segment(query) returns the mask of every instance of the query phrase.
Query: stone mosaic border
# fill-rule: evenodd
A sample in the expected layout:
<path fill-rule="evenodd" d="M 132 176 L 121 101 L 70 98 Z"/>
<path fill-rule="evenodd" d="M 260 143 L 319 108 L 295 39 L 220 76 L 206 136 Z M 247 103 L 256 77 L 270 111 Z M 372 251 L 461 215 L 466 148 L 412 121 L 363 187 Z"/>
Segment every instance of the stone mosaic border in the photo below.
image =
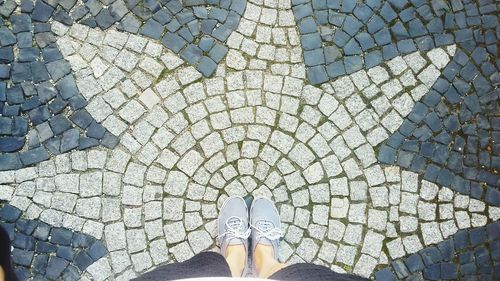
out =
<path fill-rule="evenodd" d="M 83 3 L 78 3 L 71 1 L 62 2 L 57 9 L 54 19 L 69 25 L 72 21 L 65 20 L 68 16 L 77 22 L 87 25 L 92 28 L 99 27 L 104 30 L 117 23 L 118 30 L 140 35 L 159 40 L 168 48 L 192 65 L 206 77 L 212 76 L 221 60 L 226 56 L 228 49 L 225 44 L 229 36 L 238 26 L 246 6 L 246 0 L 193 0 L 181 1 L 177 0 L 165 1 L 158 1 L 154 0 L 141 2 L 136 0 L 128 1 L 90 0 Z"/>
<path fill-rule="evenodd" d="M 0 5 L 0 13 L 5 19 L 0 28 L 0 108 L 0 170 L 18 169 L 44 161 L 55 155 L 77 149 L 85 149 L 99 145 L 111 148 L 117 145 L 118 139 L 97 122 L 85 109 L 87 102 L 77 86 L 69 64 L 63 57 L 56 43 L 56 37 L 52 31 L 49 21 L 54 10 L 42 2 L 22 1 L 20 8 L 15 1 L 7 0 Z"/>
<path fill-rule="evenodd" d="M 0 13 L 8 15 L 20 8 L 21 16 L 11 15 L 5 27 L 0 28 L 0 39 L 27 39 L 29 31 L 14 32 L 33 19 L 34 43 L 46 45 L 48 55 L 57 54 L 57 64 L 45 67 L 50 75 L 58 76 L 55 66 L 71 70 L 80 95 L 89 103 L 83 110 L 109 130 L 108 137 L 121 144 L 113 150 L 70 151 L 32 167 L 1 173 L 0 196 L 19 208 L 27 217 L 44 221 L 57 229 L 62 226 L 97 238 L 111 251 L 81 274 L 81 279 L 130 278 L 164 262 L 182 261 L 202 250 L 213 249 L 214 225 L 218 204 L 229 194 L 247 193 L 273 195 L 279 206 L 285 232 L 281 256 L 290 262 L 312 262 L 370 277 L 376 267 L 392 264 L 385 272 L 411 278 L 445 276 L 454 271 L 449 259 L 440 264 L 425 263 L 426 257 L 450 251 L 450 239 L 460 240 L 466 228 L 479 227 L 484 230 L 467 230 L 475 242 L 499 217 L 497 184 L 494 180 L 498 163 L 498 120 L 489 115 L 498 99 L 498 67 L 495 42 L 498 34 L 493 23 L 494 2 L 451 1 L 448 7 L 444 1 L 368 0 L 364 6 L 352 1 L 311 1 L 311 9 L 316 22 L 338 6 L 333 18 L 364 25 L 354 34 L 355 25 L 343 24 L 340 30 L 329 22 L 318 30 L 322 48 L 309 49 L 318 39 L 307 16 L 294 24 L 294 19 L 308 3 L 275 1 L 221 2 L 191 2 L 183 9 L 178 2 L 98 1 L 22 2 L 19 8 L 11 1 L 3 2 Z M 333 45 L 341 42 L 328 29 L 354 35 L 342 46 L 349 54 L 331 63 L 335 80 L 317 87 L 307 85 L 306 73 L 325 60 L 325 51 L 336 55 Z M 376 31 L 377 23 L 366 18 L 374 7 L 382 21 L 394 10 L 400 12 L 386 31 Z M 16 75 L 4 74 L 22 85 L 27 75 L 24 66 L 16 66 Z M 377 37 L 372 45 L 389 33 L 392 42 L 370 47 L 370 28 Z M 453 140 L 458 144 L 444 160 L 443 145 Z M 69 117 L 69 124 L 88 142 L 77 120 Z M 218 56 L 221 61 L 199 72 L 202 59 L 215 61 Z M 194 28 L 216 22 L 220 33 Z M 413 268 L 422 254 L 425 258 L 421 274 Z M 456 169 L 460 153 L 465 151 L 464 170 Z M 418 26 L 425 25 L 429 34 L 418 36 Z M 163 45 L 152 42 L 168 36 Z M 52 131 L 60 120 L 47 124 Z M 161 21 L 171 17 L 171 21 L 163 27 Z M 44 51 L 34 61 L 45 60 Z M 446 25 L 434 32 L 440 21 Z M 74 142 L 75 131 L 66 140 Z M 72 110 L 71 101 L 63 112 Z M 32 55 L 23 51 L 23 60 Z M 16 251 L 20 259 L 24 252 Z"/>
<path fill-rule="evenodd" d="M 458 29 L 449 37 L 458 42 L 456 54 L 443 70 L 442 74 L 426 95 L 414 107 L 399 129 L 380 148 L 377 160 L 391 165 L 396 164 L 404 168 L 423 174 L 425 179 L 451 188 L 463 194 L 469 194 L 475 198 L 483 198 L 486 202 L 498 206 L 500 202 L 500 118 L 498 118 L 500 93 L 498 87 L 500 80 L 498 69 L 498 26 L 494 24 L 499 18 L 493 14 L 497 9 L 493 1 L 482 1 L 479 5 L 465 1 L 452 1 L 450 9 L 454 12 L 445 13 L 445 26 L 449 29 Z"/>
<path fill-rule="evenodd" d="M 53 227 L 43 222 L 36 220 L 23 219 L 21 210 L 8 204 L 4 204 L 0 209 L 0 224 L 8 233 L 13 247 L 12 256 L 16 274 L 20 280 L 27 280 L 31 278 L 34 280 L 79 280 L 81 273 L 87 269 L 102 257 L 109 253 L 102 242 L 88 235 L 60 227 Z"/>
<path fill-rule="evenodd" d="M 391 0 L 387 1 L 371 0 L 361 3 L 354 0 L 293 0 L 292 4 L 295 17 L 301 37 L 304 59 L 307 68 L 307 75 L 311 85 L 320 84 L 342 75 L 350 74 L 362 69 L 370 68 L 392 58 L 419 50 L 426 51 L 436 47 L 469 41 L 474 34 L 467 26 L 481 26 L 487 28 L 495 28 L 497 19 L 494 14 L 497 9 L 493 1 L 485 1 L 480 7 L 468 1 L 451 1 L 449 5 L 445 0 L 432 1 L 418 0 Z"/>
<path fill-rule="evenodd" d="M 500 222 L 496 222 L 483 227 L 469 229 L 460 231 L 448 239 L 439 243 L 435 246 L 426 248 L 405 258 L 392 261 L 391 266 L 380 270 L 375 273 L 375 279 L 380 281 L 401 280 L 496 280 L 500 279 Z"/>

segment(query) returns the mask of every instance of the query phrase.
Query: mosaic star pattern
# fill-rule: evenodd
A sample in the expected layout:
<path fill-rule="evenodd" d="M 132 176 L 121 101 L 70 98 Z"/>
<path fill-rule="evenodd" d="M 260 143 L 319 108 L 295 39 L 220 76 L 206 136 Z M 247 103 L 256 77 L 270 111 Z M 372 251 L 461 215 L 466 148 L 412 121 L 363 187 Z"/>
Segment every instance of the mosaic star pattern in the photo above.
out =
<path fill-rule="evenodd" d="M 483 1 L 478 3 L 451 1 L 451 9 L 455 14 L 450 14 L 450 6 L 445 17 L 445 28 L 453 31 L 453 35 L 458 47 L 453 60 L 445 67 L 441 76 L 408 116 L 398 130 L 381 146 L 378 158 L 381 162 L 398 165 L 422 175 L 424 179 L 447 186 L 460 193 L 497 205 L 500 199 L 500 178 L 498 174 L 500 152 L 498 143 L 500 139 L 498 114 L 499 110 L 497 86 L 499 82 L 497 48 L 498 36 L 497 17 L 491 13 L 498 10 L 491 1 Z M 448 244 L 455 243 L 455 247 L 462 251 L 445 259 L 446 263 L 437 262 L 439 258 L 434 257 L 432 263 L 426 262 L 422 277 L 428 280 L 447 279 L 471 279 L 475 276 L 488 280 L 499 278 L 499 273 L 496 269 L 498 258 L 496 237 L 493 233 L 498 227 L 492 224 L 487 240 L 484 230 L 480 228 L 456 235 Z M 380 272 L 380 279 L 403 278 L 422 278 L 421 266 L 417 266 L 419 257 L 413 255 L 410 262 L 392 264 L 393 274 L 388 268 Z M 469 236 L 473 246 L 484 244 L 476 249 L 466 248 Z M 448 246 L 443 252 L 452 252 Z"/>
<path fill-rule="evenodd" d="M 161 39 L 163 44 L 199 70 L 204 76 L 209 77 L 215 72 L 217 65 L 225 56 L 228 50 L 225 43 L 231 32 L 237 28 L 246 5 L 246 0 L 193 0 L 181 1 L 177 0 L 159 1 L 125 1 L 93 0 L 78 4 L 71 0 L 60 3 L 54 19 L 68 25 L 75 21 L 94 28 L 98 26 L 102 29 L 106 29 L 118 22 L 117 29 L 135 34 L 140 34 L 155 39 Z M 66 11 L 71 11 L 69 15 Z"/>
<path fill-rule="evenodd" d="M 13 262 L 16 265 L 15 270 L 16 274 L 20 280 L 26 280 L 32 277 L 36 279 L 54 280 L 61 276 L 64 280 L 77 280 L 80 275 L 82 270 L 84 270 L 91 264 L 108 253 L 102 242 L 90 236 L 72 231 L 67 229 L 53 227 L 43 222 L 36 220 L 27 220 L 20 217 L 22 213 L 20 210 L 10 205 L 5 205 L 0 211 L 0 221 L 3 227 L 8 233 L 14 248 L 12 252 Z"/>
<path fill-rule="evenodd" d="M 89 280 L 128 280 L 162 264 L 185 260 L 202 251 L 215 250 L 216 220 L 221 203 L 230 195 L 265 195 L 275 200 L 283 220 L 280 259 L 287 263 L 310 262 L 380 280 L 401 279 L 494 279 L 498 277 L 500 200 L 498 196 L 498 68 L 492 15 L 497 22 L 495 2 L 439 1 L 367 1 L 364 5 L 355 1 L 250 1 L 246 2 L 100 1 L 47 3 L 38 0 L 27 14 L 37 23 L 43 10 L 52 49 L 57 51 L 85 104 L 83 110 L 115 140 L 115 147 L 97 146 L 60 153 L 49 151 L 46 157 L 28 168 L 6 167 L 0 174 L 1 221 L 7 223 L 13 241 L 25 241 L 36 225 L 48 228 L 48 236 L 30 239 L 30 245 L 15 242 L 14 261 L 23 277 L 43 275 L 48 279 Z M 367 46 L 363 40 L 380 31 L 389 33 L 390 42 Z M 38 269 L 48 254 L 31 245 L 44 244 L 55 252 L 42 273 Z M 14 16 L 23 11 L 30 0 L 18 7 L 6 1 L 1 8 Z M 316 82 L 318 67 L 339 72 Z M 433 28 L 452 16 L 457 27 L 447 25 L 435 33 Z M 369 33 L 378 17 L 389 26 Z M 351 37 L 342 47 L 334 35 L 346 33 Z M 320 51 L 310 48 L 316 33 L 320 33 Z M 205 72 L 199 65 L 210 58 L 212 72 Z M 323 53 L 324 64 L 311 65 L 317 53 Z M 472 36 L 461 38 L 463 25 L 470 26 Z M 224 50 L 216 61 L 211 55 L 213 49 Z M 80 128 L 80 137 L 85 138 L 89 128 Z M 61 113 L 72 122 L 70 110 Z M 397 15 L 388 19 L 389 8 Z M 339 50 L 335 56 L 325 50 Z M 361 57 L 363 64 L 351 63 Z M 63 235 L 65 245 L 56 241 Z M 419 22 L 426 28 L 417 30 Z M 218 38 L 221 31 L 228 36 Z"/>
<path fill-rule="evenodd" d="M 496 222 L 484 227 L 474 228 L 469 231 L 461 230 L 450 238 L 437 244 L 437 247 L 430 247 L 423 250 L 416 254 L 411 255 L 402 260 L 397 260 L 392 262 L 395 273 L 392 272 L 387 268 L 377 272 L 375 276 L 377 280 L 396 280 L 400 279 L 415 280 L 469 280 L 478 277 L 484 280 L 493 280 L 499 277 L 498 271 L 493 267 L 498 264 L 499 256 L 499 236 L 500 224 Z"/>
<path fill-rule="evenodd" d="M 473 1 L 452 1 L 448 3 L 443 0 L 432 1 L 412 0 L 391 0 L 387 1 L 373 0 L 364 1 L 338 0 L 295 0 L 291 2 L 301 37 L 304 59 L 307 69 L 308 78 L 312 84 L 321 84 L 333 78 L 377 65 L 383 61 L 419 50 L 426 51 L 432 48 L 470 40 L 474 33 L 473 29 L 495 29 L 499 20 L 495 14 L 498 10 L 494 1 L 481 1 L 479 6 Z M 491 50 L 494 56 L 496 47 Z"/>
<path fill-rule="evenodd" d="M 0 14 L 5 18 L 0 27 L 0 138 L 0 170 L 17 169 L 35 164 L 48 159 L 52 156 L 75 149 L 84 149 L 100 145 L 112 148 L 117 144 L 118 140 L 93 118 L 85 109 L 87 102 L 77 86 L 69 64 L 63 57 L 55 42 L 55 36 L 48 21 L 53 10 L 44 9 L 42 0 L 34 4 L 30 1 L 22 1 L 20 8 L 15 1 L 5 1 L 0 6 Z"/>
<path fill-rule="evenodd" d="M 498 142 L 500 138 L 500 120 L 498 116 L 499 108 L 499 93 L 496 87 L 500 81 L 497 68 L 494 64 L 497 59 L 497 41 L 494 26 L 486 24 L 481 26 L 480 33 L 476 30 L 467 29 L 467 34 L 476 34 L 461 44 L 452 61 L 443 69 L 443 74 L 419 103 L 417 103 L 399 130 L 390 137 L 382 148 L 378 159 L 385 163 L 396 163 L 403 167 L 422 174 L 428 180 L 452 187 L 459 192 L 478 198 L 484 197 L 487 202 L 495 203 L 500 199 L 498 169 L 500 165 L 500 148 Z M 487 11 L 488 5 L 482 5 L 480 10 Z M 468 5 L 466 11 L 473 9 Z"/>

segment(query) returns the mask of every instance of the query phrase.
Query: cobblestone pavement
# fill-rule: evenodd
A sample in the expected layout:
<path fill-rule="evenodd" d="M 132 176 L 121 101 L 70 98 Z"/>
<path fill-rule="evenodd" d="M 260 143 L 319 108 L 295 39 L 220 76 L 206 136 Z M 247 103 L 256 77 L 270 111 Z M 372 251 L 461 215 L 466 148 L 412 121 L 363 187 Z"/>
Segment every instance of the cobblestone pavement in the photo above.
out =
<path fill-rule="evenodd" d="M 279 258 L 289 263 L 310 262 L 380 280 L 500 279 L 500 145 L 498 23 L 499 2 L 458 0 L 367 0 L 263 0 L 180 1 L 46 0 L 5 0 L 0 5 L 0 80 L 0 220 L 12 236 L 17 273 L 24 279 L 48 280 L 126 280 L 165 263 L 185 260 L 204 250 L 217 250 L 215 222 L 220 205 L 228 195 L 263 195 L 273 198 L 282 216 L 284 236 Z"/>

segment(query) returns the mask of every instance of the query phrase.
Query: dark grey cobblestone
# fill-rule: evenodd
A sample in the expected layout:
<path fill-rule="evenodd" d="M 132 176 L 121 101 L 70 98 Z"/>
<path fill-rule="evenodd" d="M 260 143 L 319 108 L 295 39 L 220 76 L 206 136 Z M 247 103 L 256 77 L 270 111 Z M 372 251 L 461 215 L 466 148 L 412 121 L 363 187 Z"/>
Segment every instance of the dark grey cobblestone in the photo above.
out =
<path fill-rule="evenodd" d="M 497 88 L 499 83 L 497 53 L 498 27 L 475 20 L 479 16 L 498 19 L 496 15 L 491 14 L 490 1 L 485 1 L 478 4 L 466 1 L 432 2 L 430 6 L 421 1 L 422 5 L 416 11 L 423 17 L 431 20 L 426 24 L 430 33 L 443 31 L 442 23 L 437 19 L 428 15 L 431 7 L 445 16 L 444 29 L 450 34 L 451 42 L 458 42 L 458 47 L 453 59 L 444 69 L 441 76 L 431 89 L 413 109 L 397 132 L 390 137 L 381 147 L 378 157 L 382 163 L 395 163 L 416 172 L 423 174 L 425 179 L 447 186 L 463 194 L 469 194 L 475 198 L 481 198 L 490 204 L 500 206 L 500 187 L 499 165 L 500 149 L 499 145 L 500 135 L 499 106 L 498 102 L 500 93 Z M 434 8 L 440 2 L 439 8 Z"/>
<path fill-rule="evenodd" d="M 89 266 L 107 254 L 108 252 L 104 245 L 98 240 L 88 235 L 77 232 L 64 228 L 53 227 L 41 221 L 24 219 L 20 210 L 8 204 L 4 204 L 0 209 L 0 224 L 7 232 L 13 247 L 12 256 L 16 274 L 19 280 L 78 280 L 82 272 Z"/>
<path fill-rule="evenodd" d="M 110 5 L 106 1 L 90 0 L 81 5 L 71 1 L 58 4 L 60 13 L 55 12 L 54 19 L 67 25 L 71 24 L 73 20 L 93 28 L 98 27 L 105 30 L 116 23 L 118 30 L 142 35 L 162 41 L 163 45 L 178 54 L 197 69 L 206 77 L 212 76 L 215 71 L 220 60 L 225 57 L 228 49 L 217 46 L 224 45 L 231 32 L 237 28 L 246 6 L 246 0 L 214 1 L 210 0 L 194 1 L 186 1 L 182 2 L 178 0 L 166 1 L 134 1 L 115 1 Z M 202 48 L 203 41 L 215 39 L 218 43 L 211 48 Z M 48 21 L 39 7 L 36 14 L 41 22 Z M 72 11 L 68 16 L 64 10 Z M 39 6 L 44 7 L 43 1 Z"/>
<path fill-rule="evenodd" d="M 375 280 L 491 280 L 498 280 L 500 277 L 500 222 L 497 221 L 484 227 L 474 228 L 466 230 L 461 230 L 448 239 L 441 242 L 436 246 L 423 249 L 419 252 L 397 260 L 391 263 L 391 266 L 381 269 L 375 273 Z"/>
<path fill-rule="evenodd" d="M 382 1 L 376 0 L 360 2 L 353 0 L 318 0 L 312 1 L 294 0 L 291 5 L 298 25 L 305 57 L 307 51 L 315 49 L 325 54 L 329 53 L 328 48 L 333 48 L 337 50 L 340 56 L 333 61 L 327 61 L 319 64 L 324 70 L 344 68 L 348 75 L 362 68 L 368 68 L 395 57 L 419 50 L 424 51 L 440 46 L 453 44 L 455 42 L 467 42 L 474 37 L 474 28 L 480 25 L 485 28 L 494 28 L 498 21 L 493 9 L 495 5 L 487 1 L 478 9 L 477 4 L 466 1 L 465 5 L 460 1 L 455 1 L 461 4 L 452 4 L 446 1 Z M 312 84 L 320 84 L 344 74 L 340 71 L 328 70 L 328 76 L 317 74 L 322 72 L 317 65 L 308 65 L 306 62 L 308 78 Z"/>
<path fill-rule="evenodd" d="M 99 144 L 105 134 L 86 134 L 84 130 L 93 122 L 93 118 L 82 109 L 87 105 L 85 98 L 80 94 L 71 71 L 70 64 L 64 59 L 55 42 L 56 38 L 50 30 L 50 25 L 46 23 L 51 17 L 66 24 L 72 24 L 72 20 L 64 9 L 68 9 L 69 3 L 63 2 L 55 9 L 49 4 L 39 0 L 32 5 L 26 1 L 21 1 L 21 13 L 12 14 L 17 4 L 13 1 L 6 1 L 0 4 L 0 10 L 6 21 L 0 25 L 0 103 L 0 170 L 15 169 L 35 164 L 48 159 L 53 154 L 57 154 L 76 149 L 85 149 Z M 117 144 L 109 136 L 105 146 L 112 147 Z M 18 49 L 15 55 L 13 49 Z M 66 116 L 71 116 L 71 122 Z"/>
<path fill-rule="evenodd" d="M 457 43 L 458 49 L 447 48 L 449 54 L 455 53 L 453 60 L 443 69 L 440 77 L 423 98 L 415 98 L 416 105 L 397 131 L 377 149 L 379 162 L 392 165 L 396 164 L 421 176 L 404 171 L 405 185 L 414 174 L 415 181 L 425 179 L 496 206 L 500 203 L 498 169 L 500 161 L 498 145 L 500 122 L 498 118 L 498 51 L 497 6 L 491 1 L 473 2 L 469 1 L 415 0 L 363 1 L 341 0 L 297 0 L 292 3 L 300 34 L 307 74 L 310 84 L 319 84 L 356 71 L 373 67 L 398 56 Z M 211 76 L 229 51 L 225 40 L 237 28 L 247 1 L 154 1 L 90 0 L 77 4 L 72 0 L 38 0 L 34 3 L 21 0 L 21 15 L 12 15 L 17 4 L 10 0 L 0 5 L 0 14 L 4 15 L 7 24 L 0 26 L 0 78 L 5 81 L 0 86 L 0 151 L 0 169 L 18 169 L 47 159 L 53 155 L 76 149 L 85 149 L 100 145 L 113 149 L 120 140 L 95 121 L 85 109 L 87 102 L 79 92 L 69 66 L 54 42 L 58 38 L 51 32 L 49 22 L 55 20 L 67 25 L 77 22 L 99 29 L 106 29 L 114 25 L 121 31 L 143 35 L 162 43 L 207 77 Z M 390 268 L 381 269 L 376 276 L 380 280 L 467 279 L 476 276 L 485 279 L 498 277 L 498 239 L 491 236 L 488 231 L 496 223 L 482 228 L 464 230 L 436 245 L 424 236 L 425 248 L 419 243 L 424 234 L 414 235 L 418 243 L 403 235 L 404 248 L 396 237 L 384 250 L 404 253 L 387 253 L 361 258 L 355 247 L 341 245 L 336 263 L 344 264 L 352 271 L 363 271 L 368 276 L 377 264 L 390 264 Z M 404 187 L 404 202 L 393 203 L 389 201 L 402 196 L 386 190 L 386 182 L 400 182 L 385 164 L 362 171 L 351 171 L 357 162 L 346 154 L 341 163 L 349 179 L 349 191 L 337 190 L 337 196 L 350 194 L 353 201 L 368 200 L 367 187 L 358 191 L 352 179 L 368 178 L 370 198 L 382 192 L 386 198 L 378 201 L 379 206 L 395 205 L 389 210 L 376 210 L 359 203 L 348 202 L 344 209 L 335 211 L 342 222 L 329 219 L 336 206 L 322 206 L 312 212 L 312 221 L 324 226 L 309 224 L 310 212 L 298 209 L 289 214 L 287 243 L 289 254 L 296 250 L 297 260 L 307 259 L 310 253 L 300 253 L 301 249 L 316 243 L 306 236 L 321 240 L 321 227 L 348 223 L 346 233 L 360 232 L 361 236 L 356 243 L 348 235 L 342 240 L 349 244 L 360 243 L 366 233 L 362 227 L 352 223 L 367 222 L 369 229 L 389 215 L 390 224 L 376 227 L 376 235 L 385 239 L 399 236 L 398 208 L 417 215 L 411 203 L 418 195 L 417 185 Z M 32 234 L 20 233 L 13 239 L 15 259 L 22 277 L 43 273 L 47 279 L 77 279 L 82 271 L 108 252 L 100 242 L 89 243 L 84 235 L 38 223 Z M 329 144 L 338 149 L 345 140 L 351 151 L 358 146 L 352 137 L 373 133 L 368 129 L 358 133 L 350 129 Z M 364 97 L 356 101 L 354 94 L 343 102 L 336 116 L 354 117 Z M 309 185 L 292 196 L 292 200 L 309 207 Z M 141 186 L 144 179 L 130 177 L 135 169 L 130 164 L 123 181 Z M 362 72 L 347 78 L 353 90 L 363 84 Z M 196 251 L 190 240 L 168 249 L 182 256 L 181 245 Z M 149 159 L 138 159 L 148 166 L 147 181 L 156 176 Z M 335 88 L 335 95 L 342 96 L 343 85 L 324 85 L 324 92 L 331 86 Z M 149 156 L 148 145 L 141 142 L 141 156 Z M 424 64 L 432 68 L 440 61 L 429 57 Z M 321 262 L 332 264 L 333 258 L 322 254 Z M 312 227 L 294 237 L 293 229 Z M 21 215 L 14 211 L 8 211 L 5 220 Z M 354 151 L 361 156 L 369 145 L 364 145 Z M 418 218 L 427 222 L 426 214 L 418 209 Z M 301 239 L 302 243 L 300 248 L 289 247 Z M 152 266 L 145 263 L 138 273 Z M 287 163 L 283 161 L 280 169 L 287 170 Z M 328 238 L 338 235 L 329 229 Z M 80 159 L 70 159 L 75 167 Z M 134 204 L 146 203 L 129 199 Z M 403 254 L 414 253 L 400 260 Z M 263 88 L 274 86 L 260 83 Z M 227 81 L 222 91 L 232 83 Z"/>

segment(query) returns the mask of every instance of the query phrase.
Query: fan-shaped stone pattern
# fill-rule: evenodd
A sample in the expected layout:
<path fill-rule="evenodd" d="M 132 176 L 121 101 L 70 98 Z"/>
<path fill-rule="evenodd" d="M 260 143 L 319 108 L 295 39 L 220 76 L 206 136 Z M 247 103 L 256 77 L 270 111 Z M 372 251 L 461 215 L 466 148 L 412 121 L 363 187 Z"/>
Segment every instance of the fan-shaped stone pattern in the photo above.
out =
<path fill-rule="evenodd" d="M 56 38 L 48 21 L 53 11 L 51 7 L 41 2 L 22 1 L 19 13 L 11 13 L 18 5 L 13 1 L 6 1 L 0 7 L 0 12 L 6 19 L 0 27 L 0 153 L 0 170 L 17 169 L 47 160 L 51 154 L 55 155 L 75 149 L 83 149 L 102 144 L 108 147 L 115 146 L 118 140 L 96 121 L 85 109 L 87 102 L 78 90 L 68 62 L 64 59 L 55 42 Z"/>
<path fill-rule="evenodd" d="M 162 41 L 163 45 L 182 57 L 186 61 L 192 65 L 206 77 L 211 76 L 228 51 L 225 43 L 232 31 L 237 28 L 246 6 L 246 0 L 164 0 L 160 1 L 152 0 L 141 1 L 137 0 L 118 1 L 106 0 L 91 0 L 75 5 L 75 1 L 62 1 L 57 7 L 54 19 L 68 25 L 72 23 L 71 19 L 94 28 L 98 26 L 102 29 L 106 29 L 118 22 L 117 30 L 138 34 Z M 59 13 L 65 16 L 58 17 Z"/>
<path fill-rule="evenodd" d="M 91 41 L 98 55 L 86 58 L 92 69 L 93 60 L 112 62 L 123 71 L 122 83 L 113 94 L 119 97 L 122 90 L 130 99 L 115 103 L 111 93 L 89 97 L 89 113 L 93 103 L 104 99 L 109 105 L 99 102 L 104 107 L 113 107 L 104 116 L 93 116 L 120 138 L 123 147 L 114 150 L 108 159 L 119 159 L 124 163 L 105 165 L 115 173 L 123 173 L 123 196 L 119 191 L 109 194 L 121 198 L 103 201 L 104 238 L 113 263 L 114 256 L 129 257 L 134 271 L 119 266 L 114 273 L 130 278 L 164 261 L 182 261 L 201 251 L 213 248 L 217 207 L 228 195 L 272 195 L 282 215 L 286 235 L 282 245 L 282 258 L 291 262 L 305 261 L 331 265 L 349 266 L 354 273 L 369 277 L 377 264 L 387 264 L 388 258 L 397 259 L 445 239 L 459 229 L 487 224 L 489 209 L 483 208 L 468 215 L 463 204 L 458 207 L 456 221 L 464 221 L 457 225 L 453 216 L 443 215 L 430 224 L 432 209 L 453 207 L 453 196 L 447 188 L 440 189 L 448 194 L 442 204 L 433 204 L 432 195 L 418 200 L 419 181 L 416 173 L 400 172 L 398 167 L 383 168 L 376 164 L 374 147 L 398 129 L 404 118 L 439 76 L 440 64 L 434 65 L 429 54 L 414 53 L 396 58 L 367 71 L 362 70 L 337 80 L 323 90 L 305 84 L 303 72 L 288 77 L 280 73 L 269 74 L 259 70 L 245 72 L 228 68 L 211 79 L 202 79 L 201 74 L 169 51 L 163 53 L 146 51 L 154 40 L 110 30 L 98 40 L 86 40 L 80 24 L 74 24 L 69 30 L 56 33 L 66 45 L 85 47 Z M 99 81 L 99 72 L 85 71 L 83 60 L 75 59 L 80 52 L 76 49 L 64 54 L 76 70 L 77 81 Z M 111 44 L 127 58 L 137 58 L 131 67 L 120 59 L 108 58 L 105 51 Z M 160 73 L 150 68 L 154 62 L 171 70 L 158 84 L 153 83 Z M 419 226 L 441 240 L 413 235 Z M 390 258 L 382 253 L 384 234 L 389 237 Z M 399 231 L 399 217 L 411 223 L 411 227 Z M 439 49 L 451 56 L 455 53 L 455 45 Z M 136 72 L 147 73 L 149 83 L 143 83 Z M 100 216 L 76 211 L 78 215 L 100 220 Z M 235 60 L 225 60 L 228 66 L 240 69 Z M 425 182 L 422 187 L 438 191 L 438 187 Z M 126 245 L 127 236 L 142 242 Z M 126 205 L 121 223 L 120 204 Z M 129 93 L 135 84 L 142 92 Z M 367 233 L 366 246 L 362 247 L 363 233 Z M 417 216 L 417 205 L 421 206 L 423 215 Z M 105 206 L 117 211 L 104 212 Z"/>
<path fill-rule="evenodd" d="M 386 60 L 419 50 L 424 51 L 437 47 L 469 40 L 474 34 L 470 27 L 480 25 L 488 27 L 493 27 L 497 25 L 497 19 L 494 13 L 497 9 L 491 1 L 485 1 L 480 17 L 477 4 L 458 0 L 449 2 L 442 0 L 433 1 L 419 0 L 392 0 L 388 1 L 372 0 L 367 1 L 345 0 L 294 0 L 292 2 L 294 14 L 299 28 L 308 78 L 312 84 L 319 84 L 339 76 L 375 66 Z"/>
<path fill-rule="evenodd" d="M 12 256 L 16 274 L 20 280 L 26 280 L 33 278 L 36 280 L 78 280 L 82 272 L 108 253 L 104 245 L 98 240 L 88 235 L 70 230 L 65 228 L 53 227 L 45 223 L 38 220 L 30 220 L 22 218 L 22 211 L 6 203 L 0 210 L 0 224 L 8 233 L 13 247 Z"/>
<path fill-rule="evenodd" d="M 375 273 L 376 280 L 472 280 L 480 279 L 481 280 L 494 280 L 500 278 L 500 272 L 498 268 L 500 261 L 500 222 L 496 222 L 483 227 L 473 228 L 460 231 L 448 239 L 439 243 L 433 247 L 429 247 L 407 257 L 393 261 L 390 266 L 380 270 Z"/>
<path fill-rule="evenodd" d="M 441 76 L 432 87 L 431 91 L 424 96 L 421 102 L 417 103 L 400 128 L 381 148 L 378 158 L 385 163 L 393 163 L 422 174 L 426 179 L 454 189 L 464 194 L 469 194 L 475 198 L 483 198 L 486 202 L 498 206 L 500 202 L 500 177 L 499 173 L 500 161 L 500 141 L 499 94 L 498 85 L 500 81 L 497 52 L 498 33 L 494 29 L 496 25 L 487 24 L 492 17 L 494 22 L 498 22 L 497 16 L 490 15 L 496 8 L 488 1 L 480 3 L 479 12 L 472 4 L 464 5 L 467 17 L 467 23 L 470 28 L 463 31 L 471 34 L 459 42 L 456 54 L 450 63 L 442 62 L 441 65 L 446 65 Z M 480 27 L 475 28 L 478 18 L 482 19 Z M 438 62 L 440 54 L 436 52 L 435 56 Z M 460 22 L 456 22 L 455 28 L 460 26 Z"/>

